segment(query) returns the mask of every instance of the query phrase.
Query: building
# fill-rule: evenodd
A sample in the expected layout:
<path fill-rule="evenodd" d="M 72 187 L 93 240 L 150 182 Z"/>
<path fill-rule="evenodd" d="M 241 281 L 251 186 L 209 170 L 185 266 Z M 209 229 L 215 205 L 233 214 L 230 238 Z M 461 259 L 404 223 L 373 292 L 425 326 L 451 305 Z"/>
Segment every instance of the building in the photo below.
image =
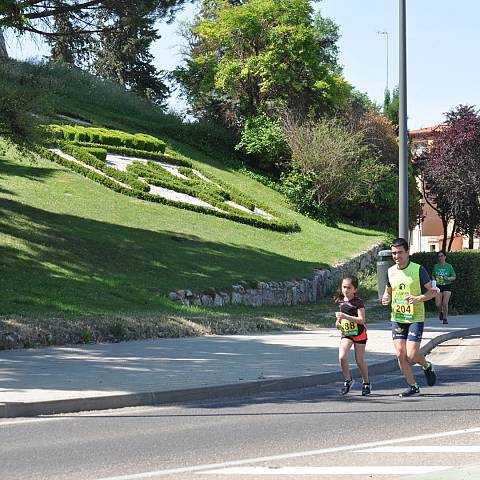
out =
<path fill-rule="evenodd" d="M 442 249 L 443 233 L 442 221 L 436 212 L 424 201 L 422 203 L 423 219 L 420 225 L 417 225 L 410 233 L 410 237 L 409 241 L 412 253 L 422 251 L 438 251 Z M 435 126 L 413 130 L 409 130 L 409 138 L 411 149 L 414 154 L 418 154 L 428 148 L 434 141 L 436 134 L 447 127 L 446 125 L 435 125 Z M 456 251 L 468 248 L 468 240 L 460 235 L 456 235 L 452 244 L 451 250 Z M 478 237 L 475 241 L 474 248 L 479 248 L 480 243 Z M 418 187 L 423 195 L 421 183 L 422 182 L 418 181 Z M 449 236 L 451 233 L 452 225 L 449 225 L 448 232 Z"/>

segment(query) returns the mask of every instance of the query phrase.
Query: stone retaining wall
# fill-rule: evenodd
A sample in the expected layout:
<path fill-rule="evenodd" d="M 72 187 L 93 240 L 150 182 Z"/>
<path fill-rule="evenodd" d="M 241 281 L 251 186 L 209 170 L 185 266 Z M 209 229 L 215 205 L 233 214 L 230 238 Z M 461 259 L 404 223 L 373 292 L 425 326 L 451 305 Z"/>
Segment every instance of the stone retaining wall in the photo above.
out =
<path fill-rule="evenodd" d="M 384 248 L 383 243 L 377 243 L 352 259 L 325 269 L 314 269 L 312 279 L 306 279 L 277 282 L 258 282 L 255 287 L 243 281 L 231 286 L 230 290 L 218 291 L 212 289 L 207 293 L 195 293 L 188 289 L 169 292 L 169 298 L 173 301 L 188 305 L 222 306 L 232 304 L 240 304 L 252 306 L 287 305 L 295 305 L 301 303 L 312 303 L 337 287 L 340 280 L 344 275 L 353 274 L 366 270 L 376 262 L 378 252 Z"/>

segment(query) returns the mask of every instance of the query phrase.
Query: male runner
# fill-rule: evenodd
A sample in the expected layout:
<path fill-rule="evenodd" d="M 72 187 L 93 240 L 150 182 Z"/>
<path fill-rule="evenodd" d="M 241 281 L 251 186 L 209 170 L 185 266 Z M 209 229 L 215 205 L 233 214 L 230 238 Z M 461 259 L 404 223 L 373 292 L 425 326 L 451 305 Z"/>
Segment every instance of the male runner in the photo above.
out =
<path fill-rule="evenodd" d="M 432 286 L 428 273 L 424 267 L 410 261 L 408 242 L 402 238 L 397 238 L 391 243 L 392 256 L 395 263 L 388 271 L 388 280 L 382 300 L 382 305 L 392 304 L 391 320 L 392 324 L 392 336 L 399 366 L 407 381 L 409 386 L 400 396 L 405 397 L 420 395 L 420 389 L 413 375 L 411 365 L 418 364 L 422 366 L 429 386 L 433 386 L 437 380 L 432 364 L 425 359 L 420 350 L 425 318 L 425 312 L 424 303 L 436 296 L 438 289 Z"/>

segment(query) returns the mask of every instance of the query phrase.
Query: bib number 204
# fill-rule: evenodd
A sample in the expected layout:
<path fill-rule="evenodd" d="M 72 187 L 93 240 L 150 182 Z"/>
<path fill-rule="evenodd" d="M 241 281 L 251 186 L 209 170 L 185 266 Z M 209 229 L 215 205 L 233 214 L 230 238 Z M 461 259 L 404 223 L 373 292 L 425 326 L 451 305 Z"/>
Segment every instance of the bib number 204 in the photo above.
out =
<path fill-rule="evenodd" d="M 395 311 L 396 313 L 413 315 L 414 311 L 413 304 L 396 304 L 395 307 Z"/>

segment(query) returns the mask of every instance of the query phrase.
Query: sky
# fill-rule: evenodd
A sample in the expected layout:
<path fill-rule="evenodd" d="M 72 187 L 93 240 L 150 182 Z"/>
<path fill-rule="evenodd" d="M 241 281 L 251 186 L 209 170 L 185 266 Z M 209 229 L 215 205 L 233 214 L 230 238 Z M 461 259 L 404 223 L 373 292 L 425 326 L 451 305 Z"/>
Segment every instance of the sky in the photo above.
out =
<path fill-rule="evenodd" d="M 480 65 L 478 61 L 480 4 L 479 0 L 406 0 L 407 8 L 407 94 L 408 128 L 413 129 L 435 125 L 444 121 L 444 113 L 461 104 L 475 105 L 480 109 Z M 324 0 L 313 4 L 316 9 L 320 9 L 322 15 L 331 18 L 339 27 L 341 37 L 339 41 L 339 62 L 343 67 L 344 76 L 357 90 L 367 93 L 370 99 L 382 104 L 388 76 L 388 85 L 391 89 L 398 84 L 398 60 L 399 0 Z M 197 8 L 188 4 L 172 25 L 158 24 L 159 32 L 162 37 L 152 47 L 156 67 L 163 70 L 170 70 L 180 63 L 183 40 L 179 33 L 179 22 L 189 20 Z M 49 52 L 41 41 L 26 37 L 18 39 L 9 34 L 7 38 L 7 47 L 11 56 L 19 59 L 40 58 Z M 180 110 L 185 108 L 184 102 L 175 95 L 170 102 L 170 107 Z M 387 68 L 387 37 L 389 62 Z M 387 36 L 377 32 L 388 32 Z"/>

